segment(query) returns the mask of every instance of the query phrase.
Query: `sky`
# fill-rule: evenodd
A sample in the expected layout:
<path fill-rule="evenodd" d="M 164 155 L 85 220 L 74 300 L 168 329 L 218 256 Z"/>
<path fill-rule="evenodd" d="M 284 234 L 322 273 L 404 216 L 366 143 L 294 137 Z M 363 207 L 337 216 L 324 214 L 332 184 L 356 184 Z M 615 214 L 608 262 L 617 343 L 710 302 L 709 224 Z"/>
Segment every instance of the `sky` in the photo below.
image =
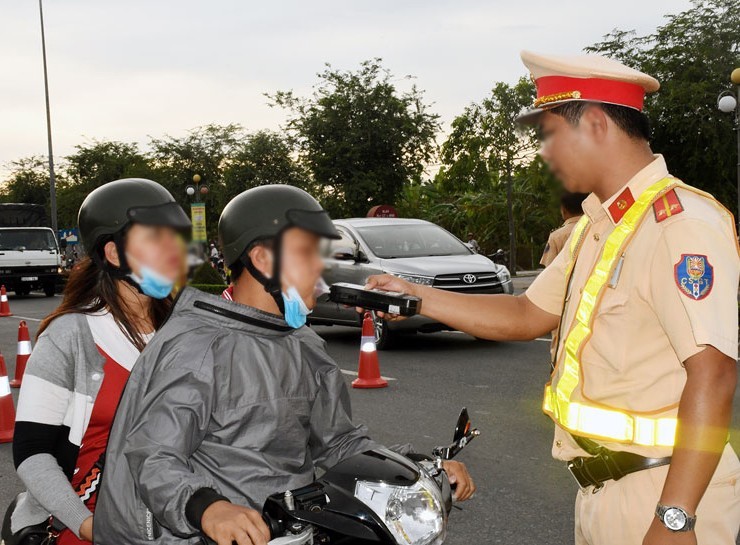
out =
<path fill-rule="evenodd" d="M 513 83 L 526 72 L 518 56 L 521 49 L 554 54 L 577 54 L 613 29 L 634 29 L 640 34 L 651 32 L 664 21 L 664 15 L 689 8 L 689 0 L 525 0 L 372 0 L 277 0 L 257 2 L 246 0 L 44 0 L 44 8 L 54 151 L 56 161 L 74 151 L 74 146 L 95 139 L 113 139 L 145 145 L 149 136 L 182 135 L 189 129 L 209 123 L 238 123 L 251 131 L 281 128 L 286 112 L 270 107 L 264 93 L 291 89 L 302 95 L 309 94 L 326 62 L 339 69 L 355 69 L 362 60 L 380 57 L 402 87 L 409 84 L 402 76 L 411 75 L 442 122 L 444 131 L 467 104 L 483 99 L 498 80 Z M 7 173 L 7 163 L 27 155 L 47 155 L 46 126 L 38 3 L 34 0 L 0 0 L 0 178 Z"/>

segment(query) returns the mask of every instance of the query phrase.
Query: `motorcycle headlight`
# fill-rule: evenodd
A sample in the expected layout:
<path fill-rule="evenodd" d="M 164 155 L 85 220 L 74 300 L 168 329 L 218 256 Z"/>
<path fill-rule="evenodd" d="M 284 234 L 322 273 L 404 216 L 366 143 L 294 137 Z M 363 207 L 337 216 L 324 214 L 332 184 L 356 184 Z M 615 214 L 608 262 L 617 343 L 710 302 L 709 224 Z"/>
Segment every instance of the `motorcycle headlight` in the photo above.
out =
<path fill-rule="evenodd" d="M 413 275 L 397 273 L 389 273 L 402 279 L 415 284 L 426 285 L 432 286 L 434 279 L 434 277 L 430 277 L 417 275 Z"/>
<path fill-rule="evenodd" d="M 439 488 L 431 477 L 422 472 L 417 482 L 410 486 L 396 486 L 378 482 L 358 481 L 355 488 L 355 497 L 373 510 L 385 524 L 398 543 L 406 545 L 440 545 L 446 537 L 446 516 Z"/>

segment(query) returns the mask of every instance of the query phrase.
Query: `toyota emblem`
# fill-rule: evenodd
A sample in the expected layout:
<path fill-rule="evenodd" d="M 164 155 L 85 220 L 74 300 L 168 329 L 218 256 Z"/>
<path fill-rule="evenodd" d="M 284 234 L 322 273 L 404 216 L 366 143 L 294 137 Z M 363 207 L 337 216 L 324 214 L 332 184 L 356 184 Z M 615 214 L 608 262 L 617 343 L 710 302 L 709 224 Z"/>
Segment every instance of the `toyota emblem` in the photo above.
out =
<path fill-rule="evenodd" d="M 476 282 L 477 278 L 475 275 L 471 274 L 465 274 L 463 277 L 463 281 L 468 284 L 473 284 Z"/>

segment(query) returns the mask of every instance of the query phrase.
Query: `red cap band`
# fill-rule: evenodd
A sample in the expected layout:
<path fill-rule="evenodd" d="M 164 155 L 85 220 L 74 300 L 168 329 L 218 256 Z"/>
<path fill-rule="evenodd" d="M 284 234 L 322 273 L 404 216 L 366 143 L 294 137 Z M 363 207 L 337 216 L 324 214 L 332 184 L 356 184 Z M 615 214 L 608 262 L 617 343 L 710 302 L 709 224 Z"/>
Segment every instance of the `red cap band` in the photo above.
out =
<path fill-rule="evenodd" d="M 634 108 L 642 111 L 644 102 L 645 90 L 641 85 L 621 81 L 599 78 L 579 78 L 563 76 L 544 76 L 536 79 L 537 95 L 536 107 L 563 100 L 576 99 L 610 103 Z"/>

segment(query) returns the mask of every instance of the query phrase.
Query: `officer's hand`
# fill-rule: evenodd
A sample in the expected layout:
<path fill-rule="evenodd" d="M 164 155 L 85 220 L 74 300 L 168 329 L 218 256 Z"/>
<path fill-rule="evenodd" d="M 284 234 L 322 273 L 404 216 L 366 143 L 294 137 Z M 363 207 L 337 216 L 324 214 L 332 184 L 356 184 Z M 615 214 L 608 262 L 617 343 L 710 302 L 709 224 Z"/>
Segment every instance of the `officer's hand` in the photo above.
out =
<path fill-rule="evenodd" d="M 643 541 L 643 545 L 698 545 L 695 531 L 683 532 L 672 532 L 666 528 L 661 521 L 654 517 L 651 525 Z"/>
<path fill-rule="evenodd" d="M 418 297 L 417 292 L 417 285 L 404 280 L 392 275 L 387 274 L 375 275 L 369 277 L 364 289 L 379 289 Z M 376 311 L 377 315 L 389 321 L 395 321 L 405 319 L 405 317 L 394 314 L 385 313 Z M 358 307 L 357 312 L 364 312 L 364 310 Z"/>
<path fill-rule="evenodd" d="M 216 501 L 205 510 L 201 519 L 201 528 L 205 534 L 219 545 L 232 545 L 233 541 L 240 545 L 266 545 L 270 539 L 270 532 L 260 513 L 252 509 L 230 503 L 226 501 Z"/>
<path fill-rule="evenodd" d="M 452 461 L 443 461 L 443 467 L 448 477 L 450 484 L 454 489 L 453 499 L 457 501 L 464 501 L 471 498 L 476 491 L 476 487 L 466 467 L 463 463 Z"/>

